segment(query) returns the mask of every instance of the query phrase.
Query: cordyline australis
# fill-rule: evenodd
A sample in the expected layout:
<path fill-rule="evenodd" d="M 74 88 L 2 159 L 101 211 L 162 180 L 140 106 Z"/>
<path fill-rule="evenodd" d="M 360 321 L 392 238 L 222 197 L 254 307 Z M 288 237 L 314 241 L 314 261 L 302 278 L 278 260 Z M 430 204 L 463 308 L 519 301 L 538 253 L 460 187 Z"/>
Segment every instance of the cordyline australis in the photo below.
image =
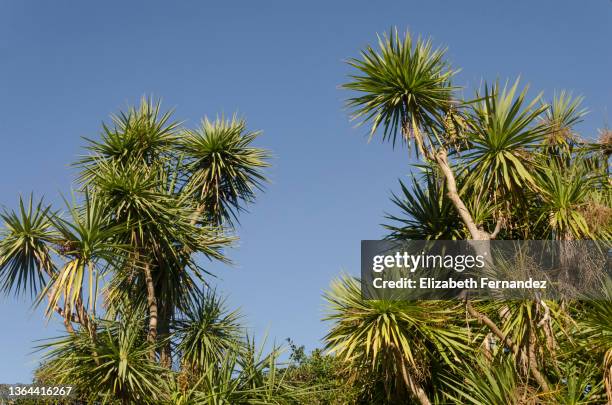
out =
<path fill-rule="evenodd" d="M 253 145 L 260 133 L 248 130 L 244 119 L 220 117 L 214 120 L 204 119 L 197 129 L 189 129 L 172 120 L 172 111 L 162 112 L 159 103 L 145 98 L 140 104 L 112 117 L 112 124 L 104 124 L 99 139 L 87 139 L 87 153 L 73 165 L 79 170 L 77 190 L 63 213 L 33 199 L 20 200 L 18 210 L 1 213 L 5 223 L 0 240 L 0 285 L 5 292 L 31 293 L 39 304 L 47 302 L 47 315 L 59 314 L 65 325 L 66 335 L 41 345 L 47 352 L 36 374 L 36 380 L 45 384 L 73 384 L 80 400 L 95 402 L 116 400 L 125 403 L 222 403 L 264 402 L 293 395 L 301 390 L 283 380 L 284 371 L 277 368 L 278 348 L 266 355 L 246 336 L 237 312 L 227 310 L 223 301 L 206 285 L 210 273 L 198 263 L 197 255 L 226 263 L 230 261 L 221 251 L 236 239 L 233 235 L 238 217 L 267 181 L 262 169 L 268 167 L 269 152 Z"/>
<path fill-rule="evenodd" d="M 378 48 L 366 47 L 358 58 L 348 59 L 353 72 L 343 88 L 354 92 L 348 102 L 353 118 L 370 127 L 370 138 L 380 133 L 384 141 L 413 147 L 422 176 L 413 176 L 412 191 L 400 181 L 403 195 L 393 195 L 393 201 L 404 214 L 386 217 L 400 224 L 386 225 L 392 239 L 464 239 L 482 241 L 497 239 L 609 239 L 612 226 L 610 182 L 607 170 L 608 144 L 583 141 L 573 129 L 586 113 L 580 106 L 582 99 L 561 91 L 549 105 L 540 95 L 528 101 L 527 88 L 519 89 L 519 80 L 503 86 L 497 82 L 478 91 L 473 100 L 461 100 L 451 78 L 457 73 L 444 59 L 446 49 L 434 48 L 431 42 L 392 30 L 378 39 Z M 577 321 L 611 314 L 596 306 L 581 302 L 547 302 L 538 298 L 514 302 L 474 302 L 466 298 L 461 306 L 444 303 L 433 309 L 427 302 L 397 303 L 362 301 L 351 279 L 340 279 L 325 296 L 330 304 L 329 319 L 335 322 L 326 338 L 328 347 L 346 361 L 356 374 L 368 368 L 385 381 L 386 400 L 393 402 L 407 394 L 422 404 L 432 404 L 432 398 L 474 403 L 515 403 L 531 398 L 555 403 L 570 390 L 563 387 L 572 353 L 584 352 L 585 341 L 568 336 L 569 330 L 590 330 L 589 339 L 599 339 L 602 348 L 591 359 L 608 397 L 612 402 L 609 326 L 587 327 Z M 512 382 L 502 388 L 477 382 L 463 391 L 462 381 L 495 377 L 499 371 Z M 507 368 L 496 368 L 504 353 L 514 360 Z M 502 351 L 493 351 L 485 342 L 492 339 L 501 342 Z M 439 381 L 440 361 L 453 371 Z M 461 344 L 477 353 L 458 355 Z M 487 244 L 479 243 L 473 245 L 485 254 Z M 579 395 L 592 395 L 592 383 L 588 391 Z M 480 340 L 482 347 L 473 347 Z"/>

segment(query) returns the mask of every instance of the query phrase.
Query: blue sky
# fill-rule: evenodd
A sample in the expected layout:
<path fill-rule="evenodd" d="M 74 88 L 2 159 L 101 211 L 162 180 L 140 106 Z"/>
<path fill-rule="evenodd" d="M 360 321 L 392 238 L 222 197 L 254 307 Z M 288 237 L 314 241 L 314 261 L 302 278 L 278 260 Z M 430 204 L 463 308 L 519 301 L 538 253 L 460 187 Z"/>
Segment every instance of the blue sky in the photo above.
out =
<path fill-rule="evenodd" d="M 66 2 L 0 1 L 0 205 L 14 208 L 18 195 L 33 192 L 59 205 L 59 193 L 69 194 L 74 173 L 67 165 L 81 153 L 82 136 L 97 137 L 102 120 L 147 93 L 163 98 L 165 107 L 176 107 L 176 117 L 195 127 L 202 116 L 238 112 L 247 118 L 250 128 L 264 130 L 258 145 L 271 149 L 275 157 L 268 173 L 273 182 L 241 221 L 239 245 L 229 253 L 236 263 L 234 267 L 211 265 L 231 306 L 241 306 L 247 324 L 258 337 L 266 333 L 279 342 L 288 336 L 309 349 L 319 346 L 328 326 L 320 321 L 324 311 L 321 293 L 341 271 L 358 273 L 360 240 L 381 238 L 384 212 L 393 209 L 387 196 L 410 171 L 407 152 L 374 142 L 368 144 L 364 131 L 350 123 L 342 103 L 347 94 L 339 89 L 350 69 L 342 62 L 376 39 L 375 34 L 395 25 L 433 38 L 435 43 L 448 46 L 450 63 L 462 69 L 455 83 L 473 91 L 482 81 L 520 77 L 531 85 L 533 95 L 542 90 L 550 97 L 554 90 L 567 89 L 583 95 L 591 112 L 579 129 L 591 136 L 610 119 L 612 104 L 612 2 L 608 0 L 568 1 L 366 1 L 171 2 L 149 1 Z M 0 382 L 28 381 L 38 355 L 30 355 L 35 340 L 59 334 L 61 323 L 56 319 L 46 324 L 39 311 L 31 311 L 29 298 L 0 297 Z"/>

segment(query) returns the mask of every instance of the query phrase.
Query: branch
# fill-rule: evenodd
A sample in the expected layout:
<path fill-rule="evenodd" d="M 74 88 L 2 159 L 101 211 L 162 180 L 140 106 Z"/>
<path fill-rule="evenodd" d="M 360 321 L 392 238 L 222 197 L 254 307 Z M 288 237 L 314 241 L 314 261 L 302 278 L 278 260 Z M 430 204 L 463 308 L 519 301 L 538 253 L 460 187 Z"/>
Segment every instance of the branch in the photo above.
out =
<path fill-rule="evenodd" d="M 417 148 L 426 161 L 433 161 L 433 160 L 429 151 L 425 148 L 423 139 L 421 134 L 418 128 L 414 128 L 414 137 Z"/>
<path fill-rule="evenodd" d="M 518 353 L 518 348 L 510 338 L 503 334 L 501 330 L 490 318 L 473 308 L 470 301 L 466 299 L 466 308 L 469 314 L 479 320 L 479 322 L 485 324 L 516 356 Z M 545 379 L 538 369 L 537 366 L 537 362 L 533 345 L 530 341 L 529 348 L 529 369 L 534 378 L 540 385 L 544 391 L 549 391 L 549 387 Z"/>
<path fill-rule="evenodd" d="M 541 328 L 544 324 L 550 320 L 550 309 L 546 303 L 542 300 L 540 298 L 538 293 L 537 301 L 544 309 L 544 314 L 542 318 L 538 323 L 537 326 Z"/>
<path fill-rule="evenodd" d="M 489 317 L 482 313 L 481 313 L 474 308 L 469 300 L 466 300 L 466 308 L 469 314 L 475 318 L 481 323 L 486 325 L 507 347 L 511 349 L 514 354 L 517 354 L 518 348 L 511 339 L 504 334 L 501 330 Z"/>
<path fill-rule="evenodd" d="M 203 213 L 205 209 L 205 204 L 203 203 L 199 205 L 193 213 L 191 217 L 190 224 L 191 226 L 195 226 L 200 217 Z"/>
<path fill-rule="evenodd" d="M 493 239 L 495 239 L 501 230 L 502 229 L 503 221 L 502 219 L 498 219 L 494 230 L 493 233 L 490 234 L 490 238 Z"/>
<path fill-rule="evenodd" d="M 534 378 L 542 388 L 546 392 L 551 391 L 544 377 L 540 372 L 537 366 L 538 366 L 537 361 L 535 349 L 535 335 L 533 331 L 531 331 L 530 336 L 529 347 L 528 351 L 529 355 L 529 368 Z"/>
<path fill-rule="evenodd" d="M 447 194 L 449 198 L 452 202 L 466 227 L 474 240 L 486 240 L 490 239 L 490 235 L 478 228 L 474 220 L 461 198 L 458 191 L 455 177 L 449 165 L 447 151 L 442 148 L 435 155 L 436 161 L 442 172 L 446 180 Z"/>

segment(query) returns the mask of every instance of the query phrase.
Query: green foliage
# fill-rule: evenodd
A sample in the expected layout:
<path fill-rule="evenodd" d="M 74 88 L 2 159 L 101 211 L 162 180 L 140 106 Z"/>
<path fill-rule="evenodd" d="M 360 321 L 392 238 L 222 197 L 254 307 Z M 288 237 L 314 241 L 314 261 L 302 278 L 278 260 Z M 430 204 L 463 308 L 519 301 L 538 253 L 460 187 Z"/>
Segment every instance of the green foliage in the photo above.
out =
<path fill-rule="evenodd" d="M 36 302 L 48 301 L 47 315 L 60 314 L 68 335 L 44 344 L 45 360 L 37 372 L 38 381 L 74 384 L 81 401 L 112 403 L 144 403 L 265 404 L 295 403 L 294 396 L 301 390 L 285 383 L 284 372 L 278 369 L 278 349 L 267 355 L 255 349 L 253 341 L 243 338 L 238 312 L 225 310 L 222 299 L 208 288 L 209 273 L 201 264 L 201 257 L 225 263 L 230 262 L 222 250 L 237 239 L 228 232 L 240 212 L 253 202 L 267 180 L 262 170 L 268 166 L 269 152 L 252 145 L 261 132 L 248 130 L 243 119 L 203 121 L 201 128 L 192 131 L 172 119 L 172 111 L 163 112 L 159 102 L 143 98 L 139 106 L 112 116 L 112 124 L 103 124 L 100 140 L 87 139 L 87 154 L 77 161 L 79 188 L 64 213 L 57 213 L 42 203 L 20 200 L 18 211 L 5 210 L 0 216 L 6 224 L 0 235 L 0 287 L 7 292 L 37 294 Z"/>
<path fill-rule="evenodd" d="M 517 375 L 511 363 L 504 361 L 497 364 L 488 364 L 481 360 L 476 362 L 474 366 L 467 366 L 460 369 L 458 376 L 452 375 L 447 375 L 442 379 L 443 383 L 446 387 L 446 397 L 455 403 L 460 404 L 487 405 L 517 405 L 522 403 L 526 399 L 532 399 L 532 393 L 526 392 L 521 393 L 518 386 Z"/>
<path fill-rule="evenodd" d="M 87 276 L 87 297 L 89 297 L 89 308 L 94 316 L 97 297 L 99 277 L 104 275 L 97 270 L 106 265 L 115 265 L 117 260 L 121 258 L 123 246 L 111 239 L 118 231 L 117 227 L 109 224 L 100 199 L 85 192 L 83 206 L 78 208 L 67 204 L 70 220 L 54 215 L 51 220 L 59 236 L 60 245 L 59 249 L 63 262 L 47 285 L 45 292 L 48 296 L 48 303 L 47 312 L 50 316 L 62 297 L 69 317 L 73 308 L 77 306 L 76 302 L 82 298 L 83 292 L 83 286 Z"/>
<path fill-rule="evenodd" d="M 586 167 L 575 164 L 568 168 L 564 167 L 554 161 L 540 170 L 536 178 L 536 184 L 539 191 L 538 195 L 541 200 L 541 204 L 538 208 L 539 214 L 537 221 L 543 223 L 560 239 L 570 238 L 574 239 L 591 238 L 595 236 L 591 231 L 581 210 L 587 203 L 589 195 L 595 186 L 595 178 Z"/>
<path fill-rule="evenodd" d="M 500 89 L 499 83 L 489 88 L 486 84 L 482 102 L 474 104 L 474 122 L 468 134 L 470 149 L 462 156 L 469 171 L 466 181 L 470 184 L 477 184 L 477 188 L 494 191 L 503 190 L 508 194 L 534 183 L 531 173 L 533 167 L 533 159 L 530 154 L 542 139 L 545 129 L 536 119 L 549 107 L 545 105 L 537 106 L 541 94 L 530 102 L 526 102 L 527 87 L 517 94 L 518 79 L 513 86 Z"/>
<path fill-rule="evenodd" d="M 390 231 L 389 238 L 399 240 L 450 240 L 461 239 L 465 237 L 460 219 L 450 201 L 446 196 L 443 181 L 431 170 L 427 170 L 424 175 L 423 182 L 412 176 L 410 189 L 400 180 L 401 195 L 393 194 L 392 201 L 401 211 L 401 216 L 387 215 L 386 218 L 400 223 L 402 225 L 385 225 L 386 229 Z"/>
<path fill-rule="evenodd" d="M 42 199 L 35 205 L 31 195 L 27 202 L 20 198 L 17 212 L 4 210 L 0 215 L 6 226 L 0 231 L 0 285 L 2 290 L 7 293 L 13 291 L 17 294 L 29 291 L 32 294 L 37 294 L 44 282 L 43 272 L 54 272 L 53 264 L 50 258 L 51 250 L 50 244 L 58 239 L 58 234 L 53 228 L 50 218 L 50 207 L 44 205 Z"/>
<path fill-rule="evenodd" d="M 548 302 L 538 299 L 517 301 L 423 301 L 363 300 L 358 280 L 344 275 L 325 294 L 331 331 L 324 337 L 327 352 L 316 350 L 309 354 L 291 343 L 290 365 L 280 363 L 281 348 L 275 346 L 268 354 L 243 332 L 238 312 L 227 309 L 223 300 L 208 285 L 210 274 L 198 258 L 228 263 L 224 248 L 232 244 L 238 218 L 264 186 L 270 153 L 254 145 L 261 133 L 249 130 L 243 118 L 204 120 L 198 129 L 183 128 L 159 102 L 144 98 L 139 105 L 111 117 L 97 140 L 87 139 L 87 155 L 77 160 L 79 190 L 63 214 L 39 201 L 19 199 L 18 209 L 0 213 L 4 226 L 0 233 L 0 288 L 8 293 L 36 295 L 36 302 L 48 301 L 47 315 L 59 314 L 66 328 L 66 335 L 41 345 L 46 354 L 36 376 L 37 383 L 76 385 L 77 400 L 90 403 L 257 404 L 395 404 L 418 403 L 527 404 L 583 404 L 612 402 L 612 288 L 605 286 L 609 300 Z M 527 87 L 488 85 L 471 101 L 463 101 L 451 81 L 456 72 L 445 60 L 445 49 L 394 29 L 378 39 L 378 49 L 369 47 L 347 63 L 355 70 L 343 87 L 353 93 L 348 102 L 353 118 L 370 127 L 370 137 L 381 131 L 383 141 L 414 141 L 422 160 L 423 178 L 414 177 L 391 197 L 400 214 L 386 216 L 395 224 L 385 226 L 391 239 L 533 238 L 570 240 L 585 238 L 609 239 L 612 234 L 612 194 L 609 173 L 610 133 L 603 130 L 599 144 L 583 141 L 574 130 L 586 112 L 581 99 L 563 91 L 547 106 L 540 95 L 528 102 Z"/>
<path fill-rule="evenodd" d="M 405 128 L 417 136 L 423 127 L 437 126 L 445 115 L 445 111 L 451 107 L 454 88 L 450 84 L 450 79 L 457 72 L 450 69 L 444 59 L 445 49 L 434 49 L 430 40 L 414 39 L 408 31 L 402 38 L 396 28 L 378 40 L 379 51 L 369 46 L 361 53 L 361 59 L 352 58 L 347 63 L 357 70 L 357 74 L 351 75 L 352 81 L 343 85 L 343 88 L 358 92 L 358 95 L 348 100 L 348 106 L 354 110 L 353 118 L 371 123 L 370 136 L 373 136 L 380 126 L 383 131 L 383 139 L 392 141 L 395 146 L 398 131 Z"/>
<path fill-rule="evenodd" d="M 226 223 L 230 225 L 237 219 L 238 213 L 244 209 L 244 205 L 254 201 L 255 191 L 261 189 L 266 180 L 260 169 L 268 166 L 269 153 L 262 149 L 250 146 L 260 133 L 247 130 L 245 121 L 234 116 L 231 121 L 222 117 L 212 121 L 205 118 L 198 129 L 186 131 L 179 144 L 179 148 L 186 163 L 186 170 L 191 174 L 186 184 L 186 190 L 200 200 L 205 208 L 206 220 L 216 224 Z"/>
<path fill-rule="evenodd" d="M 452 320 L 457 311 L 451 302 L 431 301 L 405 301 L 363 300 L 358 280 L 345 276 L 334 282 L 324 297 L 328 304 L 328 313 L 325 320 L 334 322 L 329 333 L 325 337 L 327 348 L 345 363 L 349 364 L 348 373 L 360 373 L 363 368 L 369 369 L 383 378 L 388 399 L 407 393 L 415 394 L 411 387 L 415 380 L 426 381 L 429 377 L 429 368 L 432 363 L 440 362 L 450 367 L 454 367 L 461 354 L 469 351 L 465 330 L 454 324 Z"/>
<path fill-rule="evenodd" d="M 555 390 L 549 395 L 544 396 L 543 403 L 565 405 L 604 404 L 604 396 L 603 383 L 596 368 L 590 365 L 580 367 L 573 364 L 567 364 L 562 371 L 563 376 L 560 380 Z"/>
<path fill-rule="evenodd" d="M 147 342 L 142 320 L 136 318 L 138 314 L 127 314 L 117 322 L 103 322 L 94 335 L 85 330 L 46 343 L 39 348 L 49 351 L 45 354 L 46 361 L 37 373 L 50 377 L 52 383 L 73 385 L 76 393 L 84 397 L 89 401 L 101 401 L 105 403 L 112 403 L 116 400 L 126 403 L 155 403 L 160 400 L 164 390 L 163 375 L 168 371 L 149 359 L 150 343 Z"/>
<path fill-rule="evenodd" d="M 180 122 L 171 121 L 173 111 L 161 112 L 161 102 L 143 97 L 139 107 L 128 107 L 127 111 L 111 116 L 112 126 L 103 124 L 102 133 L 99 141 L 87 138 L 89 155 L 82 158 L 75 165 L 84 169 L 81 178 L 86 181 L 94 173 L 99 161 L 117 163 L 124 165 L 134 164 L 148 166 L 157 163 L 169 153 L 176 143 L 180 133 Z"/>
<path fill-rule="evenodd" d="M 304 386 L 313 388 L 308 394 L 300 398 L 299 404 L 310 405 L 345 405 L 357 403 L 361 390 L 349 377 L 345 371 L 344 364 L 335 356 L 324 353 L 322 349 L 315 349 L 310 354 L 306 354 L 303 346 L 297 346 L 288 338 L 291 351 L 290 358 L 292 362 L 287 371 L 287 381 L 299 386 Z"/>
<path fill-rule="evenodd" d="M 224 357 L 218 362 L 209 363 L 205 368 L 197 370 L 185 369 L 172 380 L 169 396 L 171 404 L 234 405 L 261 404 L 279 405 L 284 404 L 298 404 L 301 398 L 308 395 L 310 390 L 306 387 L 302 388 L 287 381 L 287 369 L 279 369 L 277 365 L 280 348 L 274 347 L 271 352 L 264 354 L 263 347 L 257 348 L 253 340 L 247 338 L 241 340 L 241 344 L 226 352 Z"/>
<path fill-rule="evenodd" d="M 566 148 L 579 141 L 573 131 L 573 127 L 577 124 L 581 122 L 583 117 L 587 114 L 587 110 L 580 107 L 584 99 L 580 97 L 573 98 L 571 94 L 565 91 L 561 91 L 558 95 L 555 95 L 551 104 L 544 114 L 544 124 L 548 126 L 544 144 L 551 147 L 559 147 Z M 548 149 L 549 153 L 555 150 Z"/>
<path fill-rule="evenodd" d="M 583 99 L 562 91 L 549 104 L 541 102 L 542 94 L 528 101 L 526 87 L 520 89 L 518 80 L 511 85 L 484 85 L 484 93 L 476 92 L 475 100 L 462 101 L 451 81 L 454 72 L 448 68 L 443 49 L 433 50 L 430 40 L 413 42 L 410 33 L 401 40 L 396 29 L 379 39 L 380 51 L 367 46 L 358 58 L 347 61 L 353 71 L 343 88 L 356 92 L 347 99 L 353 118 L 369 124 L 372 136 L 381 131 L 383 140 L 414 140 L 422 159 L 412 166 L 425 172 L 422 179 L 414 176 L 409 184 L 400 181 L 400 191 L 391 197 L 400 214 L 388 214 L 388 238 L 398 240 L 450 239 L 590 239 L 609 240 L 612 233 L 612 212 L 609 170 L 610 131 L 603 130 L 599 143 L 584 141 L 574 130 L 587 111 L 581 107 Z M 363 300 L 356 281 L 342 276 L 323 297 L 330 305 L 331 330 L 325 338 L 327 348 L 336 353 L 367 403 L 401 404 L 411 401 L 425 405 L 433 403 L 515 404 L 538 403 L 604 403 L 612 401 L 612 343 L 609 338 L 609 301 L 548 302 L 536 299 L 518 301 L 478 302 L 465 299 L 463 312 L 444 304 L 432 307 L 422 302 L 381 301 Z"/>
<path fill-rule="evenodd" d="M 213 291 L 198 291 L 193 297 L 189 306 L 182 311 L 182 315 L 174 323 L 174 335 L 178 340 L 177 350 L 181 353 L 181 358 L 183 363 L 197 370 L 205 370 L 209 364 L 220 363 L 227 354 L 239 346 L 241 337 L 240 314 L 236 311 L 228 311 L 224 306 L 224 301 Z"/>

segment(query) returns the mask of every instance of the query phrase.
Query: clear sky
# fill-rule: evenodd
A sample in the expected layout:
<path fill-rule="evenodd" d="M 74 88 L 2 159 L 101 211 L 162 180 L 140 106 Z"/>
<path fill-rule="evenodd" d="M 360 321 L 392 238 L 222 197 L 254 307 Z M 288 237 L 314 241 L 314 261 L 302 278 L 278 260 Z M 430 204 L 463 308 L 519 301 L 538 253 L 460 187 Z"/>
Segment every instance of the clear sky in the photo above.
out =
<path fill-rule="evenodd" d="M 239 246 L 229 253 L 237 264 L 233 267 L 214 265 L 210 268 L 219 276 L 219 289 L 229 296 L 229 305 L 242 307 L 246 322 L 258 337 L 266 333 L 277 342 L 289 337 L 310 349 L 319 346 L 328 326 L 320 321 L 324 308 L 321 293 L 342 270 L 358 273 L 360 240 L 381 238 L 384 212 L 393 209 L 387 196 L 410 171 L 406 151 L 367 141 L 364 131 L 350 124 L 342 102 L 348 94 L 338 89 L 350 69 L 342 62 L 376 39 L 375 34 L 395 25 L 433 38 L 436 44 L 449 46 L 449 61 L 463 69 L 456 82 L 471 91 L 482 81 L 520 77 L 532 85 L 532 95 L 541 89 L 550 97 L 555 89 L 567 89 L 583 95 L 591 112 L 580 128 L 589 136 L 609 120 L 612 106 L 612 0 L 460 1 L 216 1 L 153 1 L 45 2 L 1 0 L 0 9 L 0 205 L 14 208 L 18 195 L 33 192 L 59 204 L 59 192 L 69 193 L 74 172 L 67 166 L 81 151 L 81 136 L 96 137 L 103 119 L 148 93 L 163 98 L 165 107 L 176 107 L 176 117 L 195 127 L 202 116 L 238 111 L 246 117 L 251 128 L 265 131 L 258 144 L 272 150 L 275 156 L 269 175 L 273 182 L 241 221 Z M 30 354 L 37 339 L 58 335 L 62 328 L 57 318 L 46 325 L 39 312 L 30 310 L 29 298 L 0 297 L 0 383 L 29 381 L 38 356 Z"/>

